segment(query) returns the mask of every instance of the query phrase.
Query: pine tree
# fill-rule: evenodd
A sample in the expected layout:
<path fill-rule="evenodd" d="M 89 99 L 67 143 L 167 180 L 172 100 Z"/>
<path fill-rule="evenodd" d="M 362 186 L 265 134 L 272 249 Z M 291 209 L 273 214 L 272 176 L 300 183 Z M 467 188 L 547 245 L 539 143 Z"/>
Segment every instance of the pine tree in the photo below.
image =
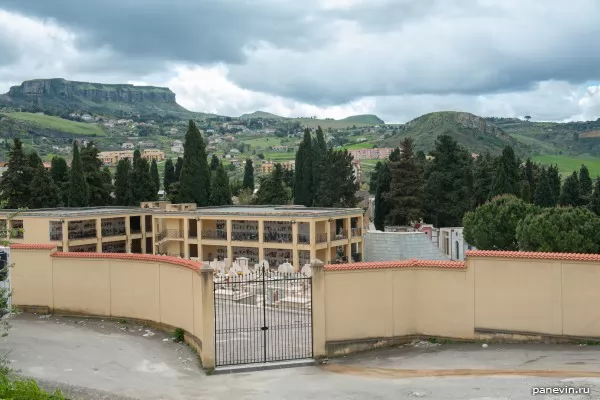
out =
<path fill-rule="evenodd" d="M 589 209 L 597 215 L 600 216 L 600 177 L 597 177 L 595 183 L 594 187 L 589 206 Z"/>
<path fill-rule="evenodd" d="M 524 202 L 528 203 L 532 203 L 532 197 L 531 188 L 529 183 L 528 180 L 522 180 L 521 183 L 520 193 L 520 197 Z"/>
<path fill-rule="evenodd" d="M 167 194 L 170 193 L 170 188 L 172 184 L 178 181 L 178 179 L 175 173 L 175 167 L 172 160 L 170 158 L 165 161 L 164 172 L 163 183 L 164 189 Z"/>
<path fill-rule="evenodd" d="M 378 161 L 373 170 L 370 174 L 369 179 L 369 193 L 373 195 L 376 193 L 377 187 L 377 182 L 379 171 L 381 170 L 383 163 L 380 161 Z"/>
<path fill-rule="evenodd" d="M 315 189 L 315 194 L 313 206 L 318 207 L 333 207 L 350 208 L 355 207 L 358 201 L 355 195 L 357 189 L 352 162 L 352 157 L 346 150 L 340 151 L 329 149 L 322 159 L 323 166 L 327 166 L 327 173 L 321 176 L 320 187 Z"/>
<path fill-rule="evenodd" d="M 98 157 L 99 151 L 91 141 L 87 146 L 82 148 L 80 152 L 80 156 L 87 185 L 88 191 L 88 206 L 104 206 L 111 203 L 111 188 L 107 184 L 102 172 L 102 162 Z"/>
<path fill-rule="evenodd" d="M 534 193 L 533 200 L 534 204 L 540 207 L 554 207 L 556 204 L 554 197 L 547 170 L 545 168 L 541 168 L 539 180 Z"/>
<path fill-rule="evenodd" d="M 389 154 L 391 155 L 387 158 L 392 162 L 396 162 L 400 160 L 401 151 L 399 147 L 397 147 Z"/>
<path fill-rule="evenodd" d="M 464 214 L 472 208 L 472 160 L 471 153 L 461 146 L 449 135 L 442 135 L 437 138 L 432 154 L 433 158 L 426 172 L 425 194 L 427 219 L 437 227 L 461 226 Z"/>
<path fill-rule="evenodd" d="M 102 178 L 106 192 L 108 193 L 107 202 L 105 205 L 112 205 L 114 202 L 113 194 L 114 192 L 114 187 L 112 174 L 109 168 L 105 166 L 102 170 L 101 172 Z"/>
<path fill-rule="evenodd" d="M 530 194 L 534 193 L 536 188 L 535 186 L 536 182 L 535 175 L 535 164 L 530 160 L 532 159 L 528 158 L 525 163 L 524 172 L 524 181 L 525 179 L 528 183 L 529 189 Z"/>
<path fill-rule="evenodd" d="M 183 159 L 182 157 L 178 157 L 175 166 L 175 172 L 176 182 L 178 182 L 180 181 L 181 171 L 183 164 Z"/>
<path fill-rule="evenodd" d="M 56 156 L 52 158 L 50 174 L 52 179 L 59 189 L 60 194 L 61 198 L 61 204 L 65 206 L 68 204 L 68 194 L 69 172 L 66 160 L 61 157 Z"/>
<path fill-rule="evenodd" d="M 474 207 L 477 207 L 487 202 L 490 198 L 493 183 L 496 172 L 495 160 L 488 151 L 486 153 L 477 158 L 473 166 L 473 197 Z"/>
<path fill-rule="evenodd" d="M 84 207 L 88 206 L 88 189 L 80 156 L 77 141 L 73 140 L 73 156 L 71 168 L 69 172 L 69 186 L 68 207 Z"/>
<path fill-rule="evenodd" d="M 580 205 L 581 199 L 580 186 L 579 181 L 577 176 L 577 172 L 574 171 L 571 175 L 566 178 L 563 184 L 559 200 L 560 206 L 571 206 L 575 207 Z"/>
<path fill-rule="evenodd" d="M 580 169 L 579 176 L 580 191 L 581 199 L 580 204 L 584 205 L 589 203 L 592 195 L 593 187 L 592 179 L 590 177 L 589 171 L 587 167 L 582 164 Z"/>
<path fill-rule="evenodd" d="M 383 163 L 379 171 L 377 181 L 377 188 L 375 196 L 374 208 L 374 224 L 377 230 L 383 231 L 385 226 L 385 220 L 389 211 L 389 206 L 386 199 L 390 188 L 391 176 L 389 166 L 389 161 Z"/>
<path fill-rule="evenodd" d="M 497 162 L 497 166 L 496 175 L 492 186 L 491 197 L 504 194 L 513 194 L 519 196 L 520 194 L 520 182 L 519 163 L 511 146 L 506 146 L 503 151 Z"/>
<path fill-rule="evenodd" d="M 152 160 L 150 167 L 150 173 L 151 179 L 154 185 L 155 191 L 157 194 L 160 189 L 160 180 L 157 163 L 156 160 Z"/>
<path fill-rule="evenodd" d="M 216 171 L 219 166 L 221 163 L 217 156 L 214 153 L 211 158 L 210 169 L 212 171 Z"/>
<path fill-rule="evenodd" d="M 215 206 L 232 205 L 232 198 L 229 181 L 229 178 L 221 162 L 219 165 L 215 172 L 215 176 L 211 183 L 210 200 L 210 205 Z"/>
<path fill-rule="evenodd" d="M 242 187 L 242 188 L 254 190 L 255 185 L 254 178 L 254 170 L 253 163 L 251 159 L 247 159 L 245 163 L 243 180 Z"/>
<path fill-rule="evenodd" d="M 420 169 L 414 156 L 412 138 L 405 138 L 401 144 L 402 150 L 399 161 L 390 162 L 390 174 L 391 176 L 390 189 L 387 195 L 387 200 L 389 207 L 389 212 L 386 219 L 386 223 L 392 225 L 410 225 L 414 222 L 418 222 L 423 218 L 424 214 L 423 208 L 424 204 L 423 178 L 420 174 Z"/>
<path fill-rule="evenodd" d="M 263 179 L 254 199 L 254 204 L 263 205 L 285 205 L 289 203 L 288 191 L 283 181 L 283 168 L 278 162 L 269 176 Z"/>
<path fill-rule="evenodd" d="M 296 157 L 295 167 L 296 167 L 294 192 L 295 196 L 294 204 L 311 207 L 313 202 L 315 193 L 314 188 L 313 157 L 313 150 L 311 134 L 309 129 L 307 128 L 304 133 L 304 137 L 303 141 L 300 145 Z"/>
<path fill-rule="evenodd" d="M 9 153 L 9 158 L 7 170 L 3 174 L 0 183 L 0 198 L 5 204 L 4 208 L 15 209 L 27 207 L 30 201 L 30 186 L 32 178 L 27 159 L 22 147 L 22 142 L 17 137 L 13 141 L 13 145 Z"/>
<path fill-rule="evenodd" d="M 557 165 L 551 165 L 547 170 L 548 177 L 549 183 L 551 188 L 554 201 L 554 204 L 558 204 L 561 191 L 561 178 L 559 170 Z"/>
<path fill-rule="evenodd" d="M 49 173 L 45 168 L 42 161 L 37 154 L 38 153 L 32 152 L 28 158 L 29 168 L 31 169 L 32 177 L 30 184 L 31 189 L 30 196 L 29 208 L 54 208 L 59 206 L 61 202 L 60 192 L 57 186 L 52 179 Z"/>
<path fill-rule="evenodd" d="M 115 176 L 115 188 L 114 192 L 115 196 L 115 204 L 121 206 L 130 206 L 134 205 L 131 187 L 130 184 L 130 175 L 132 171 L 131 162 L 127 159 L 121 159 L 117 164 Z"/>
<path fill-rule="evenodd" d="M 156 200 L 157 196 L 155 189 L 154 184 L 150 175 L 148 161 L 142 158 L 140 152 L 136 149 L 134 152 L 132 170 L 130 177 L 130 185 L 132 197 L 132 201 L 134 205 L 146 201 L 151 201 Z"/>
<path fill-rule="evenodd" d="M 181 170 L 179 196 L 179 202 L 184 203 L 195 203 L 199 206 L 208 206 L 210 197 L 210 180 L 211 176 L 206 153 L 204 140 L 194 122 L 190 119 L 188 130 L 185 137 L 183 164 Z"/>

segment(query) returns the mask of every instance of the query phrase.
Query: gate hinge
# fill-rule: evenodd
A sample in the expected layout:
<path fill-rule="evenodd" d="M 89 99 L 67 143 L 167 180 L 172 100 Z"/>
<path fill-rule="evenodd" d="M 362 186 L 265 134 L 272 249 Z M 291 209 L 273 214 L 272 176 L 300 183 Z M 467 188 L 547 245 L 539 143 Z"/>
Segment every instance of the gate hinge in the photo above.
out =
<path fill-rule="evenodd" d="M 266 327 L 261 327 L 261 330 L 264 331 L 268 330 L 269 328 L 265 326 Z"/>

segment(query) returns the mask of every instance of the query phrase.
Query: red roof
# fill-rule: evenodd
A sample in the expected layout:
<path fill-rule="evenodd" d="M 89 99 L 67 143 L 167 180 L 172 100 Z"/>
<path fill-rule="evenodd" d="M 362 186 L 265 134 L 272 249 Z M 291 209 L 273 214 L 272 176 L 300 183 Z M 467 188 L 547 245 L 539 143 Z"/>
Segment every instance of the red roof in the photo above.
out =
<path fill-rule="evenodd" d="M 17 243 L 12 243 L 8 246 L 12 249 L 27 250 L 51 250 L 56 248 L 57 246 L 53 244 L 39 244 Z"/>
<path fill-rule="evenodd" d="M 331 264 L 325 265 L 324 269 L 328 271 L 354 270 L 367 269 L 403 268 L 430 268 L 453 269 L 466 269 L 466 263 L 462 261 L 430 260 L 424 260 L 410 259 L 408 260 L 387 261 L 377 262 L 364 262 L 345 264 Z"/>
<path fill-rule="evenodd" d="M 195 261 L 168 256 L 154 255 L 123 253 L 103 253 L 81 252 L 55 252 L 50 256 L 56 258 L 85 258 L 108 259 L 155 262 L 172 264 L 189 268 L 195 271 L 199 271 L 201 267 L 200 263 Z"/>

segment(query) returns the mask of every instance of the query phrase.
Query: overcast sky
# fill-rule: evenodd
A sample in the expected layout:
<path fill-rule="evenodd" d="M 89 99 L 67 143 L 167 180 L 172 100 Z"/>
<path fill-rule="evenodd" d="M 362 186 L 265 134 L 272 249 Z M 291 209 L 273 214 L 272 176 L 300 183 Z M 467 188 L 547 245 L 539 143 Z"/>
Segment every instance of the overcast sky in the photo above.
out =
<path fill-rule="evenodd" d="M 469 111 L 482 116 L 522 117 L 530 114 L 534 120 L 594 120 L 600 117 L 600 0 L 185 0 L 0 0 L 0 93 L 28 79 L 57 77 L 106 83 L 128 83 L 167 86 L 176 93 L 178 102 L 190 110 L 234 116 L 260 109 L 285 116 L 311 116 L 341 118 L 355 114 L 375 113 L 387 122 L 405 122 L 427 112 L 449 110 Z"/>

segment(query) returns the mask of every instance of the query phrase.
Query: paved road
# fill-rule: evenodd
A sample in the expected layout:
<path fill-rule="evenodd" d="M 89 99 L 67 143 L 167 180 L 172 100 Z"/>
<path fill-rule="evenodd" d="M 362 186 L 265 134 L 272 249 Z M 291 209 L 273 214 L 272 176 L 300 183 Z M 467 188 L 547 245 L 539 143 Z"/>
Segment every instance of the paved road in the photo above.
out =
<path fill-rule="evenodd" d="M 308 310 L 288 311 L 253 305 L 240 304 L 231 301 L 217 300 L 215 309 L 216 317 L 216 359 L 217 365 L 231 365 L 269 361 L 275 361 L 306 358 L 312 357 L 312 335 L 311 314 Z M 262 330 L 263 325 L 269 328 L 266 330 Z"/>
<path fill-rule="evenodd" d="M 122 331 L 123 326 L 102 321 L 58 318 L 40 319 L 35 316 L 20 316 L 12 321 L 13 327 L 8 337 L 0 339 L 0 353 L 12 350 L 8 357 L 23 374 L 43 380 L 45 384 L 68 389 L 74 399 L 215 400 L 306 400 L 385 400 L 389 399 L 460 400 L 515 400 L 536 399 L 551 400 L 600 399 L 600 347 L 520 345 L 502 346 L 491 345 L 485 350 L 479 345 L 444 345 L 433 348 L 404 348 L 339 359 L 324 367 L 309 367 L 225 375 L 205 376 L 198 367 L 193 354 L 184 346 L 163 340 L 168 337 L 160 333 L 146 337 L 143 327 L 132 326 Z M 533 387 L 567 387 L 591 387 L 592 394 L 588 396 L 532 395 Z M 446 376 L 435 376 L 431 371 L 447 370 Z M 492 371 L 490 376 L 477 375 L 474 371 Z M 447 376 L 451 371 L 462 376 Z"/>

